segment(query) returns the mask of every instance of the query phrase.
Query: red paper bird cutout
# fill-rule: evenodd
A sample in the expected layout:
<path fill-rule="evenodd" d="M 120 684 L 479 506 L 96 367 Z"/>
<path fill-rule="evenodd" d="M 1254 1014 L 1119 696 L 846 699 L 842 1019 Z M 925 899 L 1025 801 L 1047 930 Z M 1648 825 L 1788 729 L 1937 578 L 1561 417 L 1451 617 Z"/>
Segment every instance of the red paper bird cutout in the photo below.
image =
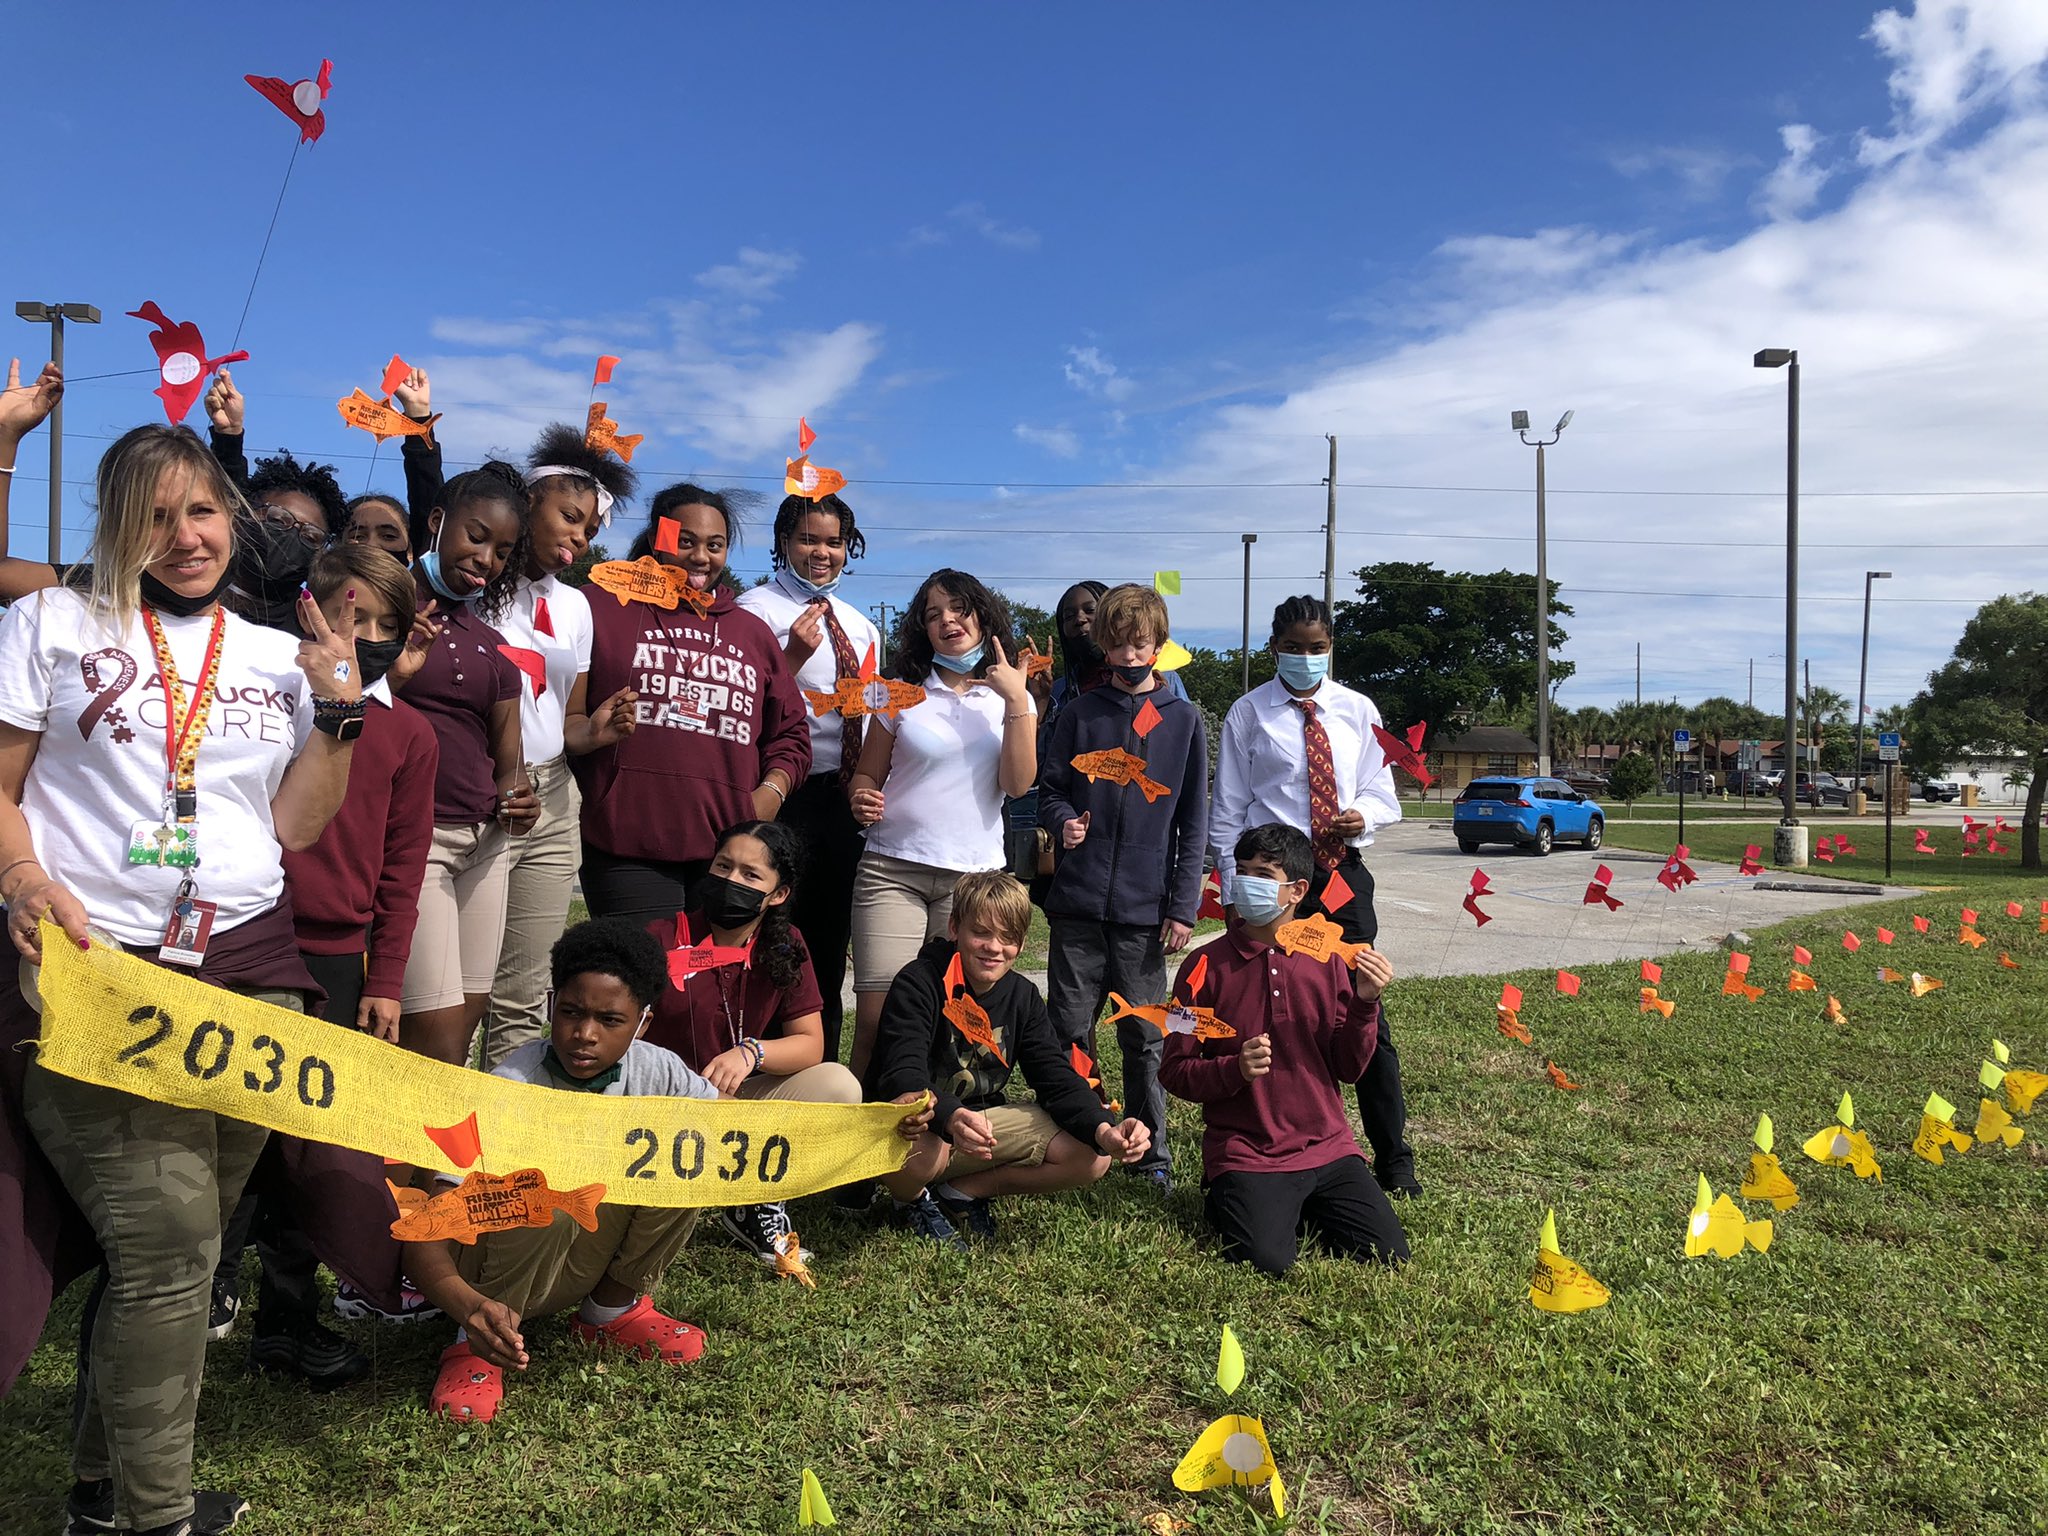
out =
<path fill-rule="evenodd" d="M 318 141 L 324 133 L 326 124 L 322 104 L 331 90 L 332 60 L 323 59 L 317 77 L 289 83 L 276 77 L 244 76 L 244 80 L 299 126 L 302 143 Z"/>
<path fill-rule="evenodd" d="M 1009 1065 L 999 1047 L 992 1021 L 981 1004 L 967 992 L 960 955 L 956 951 L 946 972 L 943 1011 L 946 1018 L 967 1041 L 992 1055 L 1000 1064 Z"/>
<path fill-rule="evenodd" d="M 1610 867 L 1602 864 L 1597 867 L 1582 899 L 1582 904 L 1587 905 L 1602 903 L 1611 911 L 1620 909 L 1624 904 L 1620 899 L 1612 896 L 1609 888 L 1614 877 Z"/>
<path fill-rule="evenodd" d="M 726 946 L 713 943 L 693 944 L 686 914 L 678 913 L 676 920 L 675 945 L 666 955 L 670 983 L 679 990 L 683 989 L 691 976 L 728 965 L 748 962 L 752 946 Z"/>
<path fill-rule="evenodd" d="M 136 311 L 126 312 L 132 317 L 142 319 L 156 327 L 150 338 L 159 360 L 161 383 L 154 392 L 162 400 L 170 424 L 181 424 L 205 386 L 206 379 L 221 366 L 249 358 L 245 350 L 208 360 L 201 332 L 195 323 L 171 321 L 154 301 L 147 301 Z"/>
<path fill-rule="evenodd" d="M 1427 768 L 1422 751 L 1422 742 L 1427 729 L 1427 722 L 1419 722 L 1409 727 L 1404 740 L 1377 723 L 1372 728 L 1386 760 L 1407 772 L 1425 789 L 1434 784 L 1434 777 Z"/>
<path fill-rule="evenodd" d="M 480 1135 L 476 1112 L 472 1111 L 466 1119 L 446 1127 L 423 1126 L 424 1133 L 457 1167 L 466 1168 L 478 1162 L 481 1155 Z"/>
<path fill-rule="evenodd" d="M 1835 850 L 1838 857 L 1852 857 L 1856 855 L 1857 851 L 1847 834 L 1838 834 L 1835 839 Z"/>
<path fill-rule="evenodd" d="M 1924 828 L 1914 828 L 1914 852 L 1921 854 L 1934 854 L 1938 851 L 1930 844 L 1928 831 Z"/>
<path fill-rule="evenodd" d="M 539 652 L 501 642 L 497 649 L 531 682 L 534 697 L 538 699 L 545 691 L 547 681 L 545 659 Z"/>
<path fill-rule="evenodd" d="M 401 356 L 394 354 L 387 366 L 382 380 L 380 393 L 387 397 L 393 395 L 399 386 L 404 383 L 412 371 L 411 367 Z"/>
<path fill-rule="evenodd" d="M 1137 712 L 1133 721 L 1133 730 L 1143 740 L 1160 722 L 1162 717 L 1153 701 L 1148 697 Z"/>
<path fill-rule="evenodd" d="M 1690 851 L 1686 845 L 1678 844 L 1655 879 L 1675 895 L 1683 886 L 1696 882 L 1699 878 L 1686 861 Z"/>
<path fill-rule="evenodd" d="M 1755 876 L 1760 874 L 1763 868 L 1760 861 L 1761 849 L 1760 845 L 1747 845 L 1738 873 L 1743 876 Z"/>
<path fill-rule="evenodd" d="M 1463 899 L 1462 906 L 1475 918 L 1477 925 L 1482 927 L 1493 919 L 1477 906 L 1477 896 L 1492 894 L 1489 882 L 1483 871 L 1475 869 L 1472 876 L 1470 893 Z"/>
<path fill-rule="evenodd" d="M 1832 838 L 1822 837 L 1815 840 L 1813 847 L 1813 855 L 1818 861 L 1831 864 L 1834 860 L 1834 852 Z"/>
<path fill-rule="evenodd" d="M 593 388 L 611 382 L 614 370 L 620 361 L 620 357 L 613 355 L 601 355 L 595 365 L 593 377 Z"/>

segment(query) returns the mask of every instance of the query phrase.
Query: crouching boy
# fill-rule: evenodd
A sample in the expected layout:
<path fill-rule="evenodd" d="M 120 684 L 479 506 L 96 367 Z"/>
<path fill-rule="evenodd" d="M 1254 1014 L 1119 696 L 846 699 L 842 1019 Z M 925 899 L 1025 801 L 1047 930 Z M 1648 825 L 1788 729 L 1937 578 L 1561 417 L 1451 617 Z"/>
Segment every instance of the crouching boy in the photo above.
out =
<path fill-rule="evenodd" d="M 932 1093 L 935 1106 L 904 1124 L 916 1137 L 904 1168 L 882 1179 L 912 1231 L 945 1245 L 964 1247 L 960 1227 L 983 1239 L 994 1236 L 991 1196 L 1063 1190 L 1092 1183 L 1106 1172 L 1112 1158 L 1128 1164 L 1143 1158 L 1150 1139 L 1142 1120 L 1116 1121 L 1072 1065 L 1052 1031 L 1043 1001 L 1033 985 L 1012 971 L 1030 920 L 1029 894 L 1010 874 L 994 871 L 963 875 L 956 884 L 946 940 L 932 940 L 897 976 L 884 1002 L 870 1071 L 870 1097 L 910 1104 Z M 1008 1106 L 1003 1092 L 1013 1069 L 1020 1069 L 1038 1102 Z"/>
<path fill-rule="evenodd" d="M 423 1294 L 463 1327 L 443 1357 L 430 1402 L 436 1413 L 471 1421 L 490 1420 L 503 1397 L 503 1370 L 527 1368 L 524 1321 L 575 1307 L 570 1333 L 578 1340 L 680 1365 L 698 1358 L 705 1344 L 702 1330 L 657 1311 L 651 1293 L 691 1233 L 695 1210 L 599 1204 L 596 1231 L 587 1231 L 565 1210 L 557 1210 L 550 1225 L 481 1233 L 472 1246 L 449 1239 L 405 1244 L 406 1271 Z M 566 931 L 552 949 L 551 1036 L 516 1049 L 495 1070 L 495 1075 L 572 1092 L 717 1099 L 717 1090 L 672 1052 L 638 1040 L 668 979 L 660 944 L 632 921 L 613 919 L 585 922 Z"/>
<path fill-rule="evenodd" d="M 1228 1256 L 1276 1276 L 1293 1267 L 1301 1235 L 1315 1236 L 1333 1254 L 1398 1263 L 1410 1252 L 1402 1228 L 1359 1150 L 1339 1088 L 1361 1077 L 1375 1050 L 1380 995 L 1393 975 L 1385 956 L 1367 948 L 1350 968 L 1339 959 L 1284 953 L 1275 935 L 1306 897 L 1314 864 L 1310 840 L 1294 827 L 1269 824 L 1248 829 L 1235 844 L 1237 924 L 1183 965 L 1172 989 L 1177 1003 L 1206 1007 L 1235 1030 L 1234 1038 L 1200 1041 L 1191 1033 L 1173 1033 L 1166 1042 L 1159 1076 L 1170 1093 L 1203 1105 L 1205 1208 Z M 1198 963 L 1206 968 L 1199 997 L 1190 988 L 1190 973 Z"/>

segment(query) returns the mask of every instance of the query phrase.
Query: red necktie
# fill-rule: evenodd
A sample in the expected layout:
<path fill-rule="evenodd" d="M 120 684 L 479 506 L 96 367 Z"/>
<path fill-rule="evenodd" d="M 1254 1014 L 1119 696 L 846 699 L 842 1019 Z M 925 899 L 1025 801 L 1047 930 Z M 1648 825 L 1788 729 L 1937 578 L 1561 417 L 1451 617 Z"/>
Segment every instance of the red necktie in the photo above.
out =
<path fill-rule="evenodd" d="M 859 675 L 860 665 L 851 642 L 837 619 L 829 601 L 822 601 L 823 621 L 831 643 L 835 661 L 836 676 L 841 679 Z M 843 785 L 849 781 L 857 767 L 863 739 L 863 721 L 861 717 L 843 715 L 841 761 L 838 773 L 839 782 Z"/>
<path fill-rule="evenodd" d="M 1343 856 L 1344 841 L 1331 828 L 1340 811 L 1331 748 L 1326 730 L 1317 718 L 1317 709 L 1313 700 L 1301 699 L 1294 701 L 1303 712 L 1305 749 L 1309 784 L 1309 831 L 1318 863 L 1326 870 L 1336 868 Z"/>

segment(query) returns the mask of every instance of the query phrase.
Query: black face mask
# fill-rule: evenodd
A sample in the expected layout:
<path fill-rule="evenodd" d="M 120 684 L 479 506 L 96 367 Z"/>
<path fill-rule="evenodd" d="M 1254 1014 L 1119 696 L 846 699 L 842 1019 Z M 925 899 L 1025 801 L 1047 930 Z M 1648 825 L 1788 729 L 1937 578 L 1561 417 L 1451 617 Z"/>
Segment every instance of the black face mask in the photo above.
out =
<path fill-rule="evenodd" d="M 230 584 L 231 574 L 225 574 L 212 590 L 202 595 L 190 597 L 178 594 L 146 571 L 140 577 L 140 594 L 142 601 L 154 610 L 176 617 L 191 617 L 206 610 L 219 600 Z"/>
<path fill-rule="evenodd" d="M 384 677 L 403 651 L 407 641 L 402 639 L 382 642 L 358 639 L 355 643 L 355 654 L 360 671 L 361 685 L 366 691 Z"/>
<path fill-rule="evenodd" d="M 1143 682 L 1154 670 L 1152 663 L 1143 665 L 1113 666 L 1109 669 L 1113 676 L 1125 683 L 1134 686 Z"/>
<path fill-rule="evenodd" d="M 1068 673 L 1085 674 L 1104 666 L 1106 654 L 1097 646 L 1089 632 L 1084 631 L 1078 635 L 1065 638 L 1064 653 Z"/>
<path fill-rule="evenodd" d="M 239 524 L 231 567 L 234 587 L 247 598 L 251 619 L 268 627 L 296 630 L 296 601 L 318 550 L 293 531 L 251 518 Z"/>
<path fill-rule="evenodd" d="M 697 883 L 692 893 L 694 906 L 716 928 L 734 929 L 744 926 L 760 914 L 769 893 L 726 878 L 706 873 Z"/>

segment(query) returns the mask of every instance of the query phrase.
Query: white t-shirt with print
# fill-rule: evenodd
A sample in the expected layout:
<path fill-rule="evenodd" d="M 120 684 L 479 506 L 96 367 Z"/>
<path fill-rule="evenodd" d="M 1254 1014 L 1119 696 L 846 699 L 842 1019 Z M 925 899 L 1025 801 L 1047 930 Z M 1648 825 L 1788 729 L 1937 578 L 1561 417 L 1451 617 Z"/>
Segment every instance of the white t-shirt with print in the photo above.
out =
<path fill-rule="evenodd" d="M 885 815 L 867 831 L 866 850 L 961 873 L 1005 868 L 1003 794 L 1000 779 L 1000 757 L 1008 705 L 994 689 L 980 682 L 958 693 L 934 675 L 925 679 L 926 699 L 894 717 L 879 713 L 871 718 L 895 736 L 884 794 Z"/>
<path fill-rule="evenodd" d="M 593 628 L 586 594 L 550 576 L 517 582 L 509 607 L 494 623 L 508 648 L 539 653 L 544 665 L 545 689 L 536 696 L 530 676 L 521 668 L 520 708 L 524 760 L 538 765 L 563 756 L 566 710 L 576 678 L 590 669 Z M 543 602 L 552 634 L 543 633 L 538 623 Z"/>
<path fill-rule="evenodd" d="M 126 862 L 131 831 L 139 821 L 162 822 L 167 778 L 166 700 L 153 645 L 139 613 L 120 631 L 90 613 L 82 593 L 56 587 L 33 593 L 0 617 L 0 721 L 41 736 L 21 800 L 38 858 L 50 875 L 77 895 L 93 923 L 124 944 L 146 946 L 160 943 L 184 870 Z M 312 732 L 312 707 L 293 636 L 257 627 L 230 613 L 223 630 L 217 691 L 197 757 L 197 896 L 218 905 L 215 929 L 222 932 L 269 910 L 283 895 L 283 874 L 270 806 L 286 770 Z M 199 680 L 213 618 L 160 618 L 188 702 Z"/>

